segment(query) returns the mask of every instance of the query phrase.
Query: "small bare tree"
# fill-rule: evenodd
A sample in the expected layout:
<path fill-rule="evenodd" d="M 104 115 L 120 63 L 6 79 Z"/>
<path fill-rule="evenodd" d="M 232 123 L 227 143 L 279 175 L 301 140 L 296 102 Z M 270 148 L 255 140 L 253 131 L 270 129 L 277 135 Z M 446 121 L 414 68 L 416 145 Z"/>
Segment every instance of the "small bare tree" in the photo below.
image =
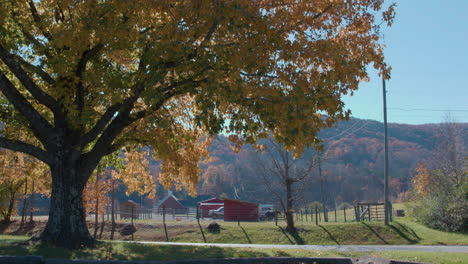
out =
<path fill-rule="evenodd" d="M 302 189 L 298 183 L 303 182 L 311 175 L 314 165 L 313 160 L 306 162 L 304 160 L 294 159 L 291 152 L 288 151 L 281 145 L 270 138 L 268 146 L 264 151 L 258 153 L 256 165 L 261 173 L 263 181 L 269 190 L 276 198 L 285 216 L 287 225 L 286 230 L 289 232 L 295 232 L 296 228 L 294 222 L 294 208 L 300 197 Z"/>

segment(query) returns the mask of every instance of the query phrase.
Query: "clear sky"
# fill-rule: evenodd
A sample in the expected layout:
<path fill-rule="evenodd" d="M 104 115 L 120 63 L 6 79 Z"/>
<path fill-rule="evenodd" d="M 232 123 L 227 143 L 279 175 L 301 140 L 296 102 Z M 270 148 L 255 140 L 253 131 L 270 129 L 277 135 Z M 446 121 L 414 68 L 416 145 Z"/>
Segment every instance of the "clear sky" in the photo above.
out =
<path fill-rule="evenodd" d="M 388 122 L 413 124 L 438 123 L 450 112 L 450 116 L 458 122 L 468 122 L 468 0 L 396 0 L 397 5 L 395 22 L 393 26 L 384 30 L 384 38 L 386 61 L 393 67 L 391 79 L 387 84 L 387 92 Z M 354 117 L 383 121 L 382 98 L 382 88 L 381 81 L 375 72 L 371 72 L 371 82 L 362 84 L 354 96 L 345 98 L 347 108 L 351 110 Z"/>

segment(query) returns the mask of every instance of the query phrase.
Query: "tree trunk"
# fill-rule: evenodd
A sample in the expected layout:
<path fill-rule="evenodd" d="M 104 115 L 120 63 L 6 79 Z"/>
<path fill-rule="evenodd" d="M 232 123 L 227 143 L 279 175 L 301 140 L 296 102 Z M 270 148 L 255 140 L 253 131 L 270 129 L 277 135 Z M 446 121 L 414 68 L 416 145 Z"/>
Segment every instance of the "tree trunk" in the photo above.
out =
<path fill-rule="evenodd" d="M 96 200 L 95 209 L 95 222 L 94 237 L 96 240 L 97 236 L 98 228 L 99 206 L 99 175 L 96 175 L 95 188 L 95 196 Z"/>
<path fill-rule="evenodd" d="M 30 223 L 33 223 L 34 206 L 35 196 L 35 182 L 33 179 L 32 183 L 32 187 L 30 201 Z"/>
<path fill-rule="evenodd" d="M 105 224 L 105 214 L 102 214 L 101 218 L 102 216 L 102 218 L 100 230 L 99 237 L 99 239 L 102 239 L 102 236 Z"/>
<path fill-rule="evenodd" d="M 285 183 L 286 187 L 286 210 L 286 219 L 287 225 L 286 230 L 289 232 L 295 232 L 296 230 L 294 222 L 293 203 L 292 185 L 292 181 L 288 178 Z"/>
<path fill-rule="evenodd" d="M 110 240 L 112 240 L 114 239 L 115 225 L 115 208 L 114 204 L 115 198 L 115 179 L 112 179 L 112 183 L 111 198 L 111 231 Z"/>
<path fill-rule="evenodd" d="M 3 222 L 9 223 L 10 221 L 11 223 L 11 216 L 13 212 L 16 195 L 16 192 L 12 192 L 11 194 L 10 192 L 10 199 L 8 209 L 6 215 L 4 217 Z"/>
<path fill-rule="evenodd" d="M 55 246 L 73 249 L 83 246 L 92 246 L 96 242 L 90 234 L 86 224 L 86 219 L 83 204 L 83 190 L 87 180 L 90 175 L 86 175 L 82 173 L 74 167 L 68 166 L 64 162 L 55 166 L 51 166 L 52 180 L 52 191 L 50 203 L 50 208 L 48 221 L 46 226 L 39 238 L 42 242 L 49 243 Z"/>
<path fill-rule="evenodd" d="M 27 195 L 28 183 L 27 178 L 25 182 L 24 195 L 23 200 L 23 204 L 21 212 L 21 223 L 20 225 L 22 228 L 26 220 L 27 204 Z"/>
<path fill-rule="evenodd" d="M 318 164 L 320 183 L 320 193 L 322 206 L 324 217 L 324 222 L 328 222 L 328 216 L 326 213 L 326 200 L 327 200 L 325 196 L 324 183 L 325 179 L 323 177 L 321 165 L 321 157 L 319 156 L 318 160 Z"/>

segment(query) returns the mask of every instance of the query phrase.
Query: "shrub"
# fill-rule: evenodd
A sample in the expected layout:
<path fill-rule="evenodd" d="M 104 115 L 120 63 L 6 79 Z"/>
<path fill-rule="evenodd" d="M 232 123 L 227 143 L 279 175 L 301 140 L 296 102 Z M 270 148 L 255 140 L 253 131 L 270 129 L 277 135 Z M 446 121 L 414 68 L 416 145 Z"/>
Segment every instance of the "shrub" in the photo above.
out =
<path fill-rule="evenodd" d="M 418 221 L 432 228 L 453 232 L 468 232 L 468 206 L 467 191 L 463 188 L 459 188 L 451 192 L 446 192 L 440 193 L 421 199 L 413 208 L 413 213 Z"/>
<path fill-rule="evenodd" d="M 219 224 L 215 222 L 213 222 L 209 224 L 207 228 L 210 233 L 220 233 L 220 230 L 221 228 Z"/>

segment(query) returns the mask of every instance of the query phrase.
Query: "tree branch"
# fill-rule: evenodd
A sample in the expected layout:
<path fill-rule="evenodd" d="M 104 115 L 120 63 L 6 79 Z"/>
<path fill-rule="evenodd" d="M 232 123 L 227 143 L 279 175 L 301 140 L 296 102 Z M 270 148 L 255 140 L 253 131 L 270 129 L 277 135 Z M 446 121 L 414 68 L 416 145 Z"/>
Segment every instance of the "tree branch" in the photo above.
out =
<path fill-rule="evenodd" d="M 14 55 L 12 54 L 16 60 L 27 69 L 34 73 L 35 73 L 44 81 L 48 84 L 54 84 L 55 82 L 55 80 L 46 72 L 40 67 L 38 66 L 36 66 L 28 62 L 20 56 L 18 55 Z"/>
<path fill-rule="evenodd" d="M 112 119 L 120 108 L 121 108 L 123 104 L 121 103 L 117 103 L 108 108 L 98 121 L 96 123 L 93 128 L 84 135 L 81 139 L 79 143 L 80 148 L 96 139 L 99 135 L 104 130 L 107 125 Z"/>
<path fill-rule="evenodd" d="M 12 104 L 28 121 L 41 142 L 46 146 L 50 144 L 50 135 L 52 134 L 53 130 L 52 126 L 49 123 L 27 100 L 14 86 L 6 76 L 0 70 L 0 90 L 5 96 Z"/>
<path fill-rule="evenodd" d="M 35 6 L 34 1 L 31 0 L 27 2 L 30 8 L 31 14 L 35 23 L 42 32 L 42 33 L 48 40 L 52 40 L 52 37 L 50 33 L 44 30 L 40 23 L 41 23 L 41 19 Z"/>
<path fill-rule="evenodd" d="M 84 99 L 83 82 L 82 78 L 84 73 L 86 69 L 86 66 L 89 60 L 96 56 L 99 52 L 104 46 L 104 45 L 100 43 L 88 50 L 87 50 L 83 53 L 81 58 L 78 64 L 75 74 L 78 78 L 78 83 L 76 89 L 76 97 L 75 99 L 78 110 L 81 116 L 81 114 L 84 107 Z"/>
<path fill-rule="evenodd" d="M 24 153 L 33 156 L 47 164 L 51 164 L 51 159 L 47 152 L 38 147 L 35 146 L 21 141 L 8 139 L 3 137 L 0 137 L 0 147 Z"/>
<path fill-rule="evenodd" d="M 4 62 L 23 85 L 39 103 L 40 103 L 51 109 L 57 119 L 64 119 L 63 112 L 62 114 L 61 108 L 57 101 L 52 97 L 40 89 L 21 67 L 20 63 L 16 61 L 14 56 L 11 54 L 0 44 L 0 59 Z"/>

